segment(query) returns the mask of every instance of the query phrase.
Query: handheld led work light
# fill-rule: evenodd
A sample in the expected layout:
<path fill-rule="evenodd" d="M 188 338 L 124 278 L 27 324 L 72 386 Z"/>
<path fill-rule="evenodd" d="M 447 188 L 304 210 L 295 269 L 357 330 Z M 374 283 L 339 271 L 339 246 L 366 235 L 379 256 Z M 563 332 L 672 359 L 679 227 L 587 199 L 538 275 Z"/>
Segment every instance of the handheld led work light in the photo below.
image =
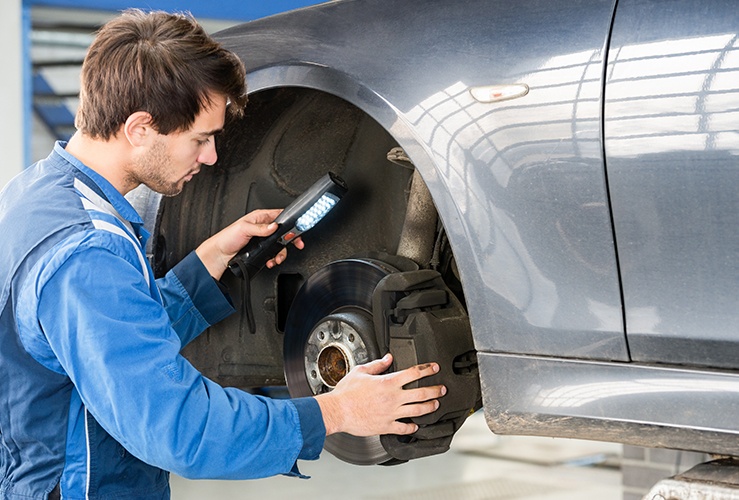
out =
<path fill-rule="evenodd" d="M 278 225 L 277 230 L 271 235 L 267 237 L 253 237 L 250 241 L 229 263 L 229 267 L 236 276 L 249 280 L 261 270 L 268 260 L 272 258 L 294 239 L 312 228 L 333 208 L 348 190 L 345 182 L 336 174 L 329 172 L 321 178 L 283 210 L 275 220 Z"/>

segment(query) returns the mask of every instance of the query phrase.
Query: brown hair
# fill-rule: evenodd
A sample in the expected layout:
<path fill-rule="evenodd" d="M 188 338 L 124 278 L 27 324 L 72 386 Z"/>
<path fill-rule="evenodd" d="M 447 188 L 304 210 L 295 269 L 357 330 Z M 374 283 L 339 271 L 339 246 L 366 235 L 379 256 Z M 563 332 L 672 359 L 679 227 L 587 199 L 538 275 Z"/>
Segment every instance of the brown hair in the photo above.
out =
<path fill-rule="evenodd" d="M 199 113 L 210 105 L 212 94 L 225 96 L 230 102 L 228 107 L 230 115 L 240 116 L 246 103 L 245 67 L 236 56 L 211 38 L 190 14 L 174 14 L 158 11 L 146 13 L 137 9 L 130 9 L 101 27 L 89 50 L 82 65 L 80 100 L 75 125 L 81 132 L 92 137 L 107 140 L 114 136 L 130 115 L 138 111 L 145 111 L 151 114 L 154 128 L 160 133 L 166 134 L 185 130 L 190 127 Z"/>

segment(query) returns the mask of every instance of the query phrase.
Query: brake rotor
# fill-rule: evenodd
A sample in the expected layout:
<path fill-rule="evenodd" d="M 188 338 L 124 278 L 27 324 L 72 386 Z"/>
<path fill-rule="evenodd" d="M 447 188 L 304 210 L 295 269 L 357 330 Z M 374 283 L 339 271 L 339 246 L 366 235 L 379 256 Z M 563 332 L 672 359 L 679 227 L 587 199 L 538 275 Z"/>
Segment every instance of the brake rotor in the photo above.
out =
<path fill-rule="evenodd" d="M 372 321 L 372 295 L 379 281 L 396 269 L 380 261 L 351 259 L 333 262 L 310 276 L 295 296 L 286 320 L 284 344 L 284 356 L 285 376 L 291 397 L 307 397 L 331 391 L 342 377 L 355 366 L 378 358 L 379 354 Z M 358 465 L 372 465 L 385 463 L 394 460 L 381 445 L 379 436 L 359 437 L 344 433 L 338 433 L 327 437 L 324 448 L 341 460 Z"/>

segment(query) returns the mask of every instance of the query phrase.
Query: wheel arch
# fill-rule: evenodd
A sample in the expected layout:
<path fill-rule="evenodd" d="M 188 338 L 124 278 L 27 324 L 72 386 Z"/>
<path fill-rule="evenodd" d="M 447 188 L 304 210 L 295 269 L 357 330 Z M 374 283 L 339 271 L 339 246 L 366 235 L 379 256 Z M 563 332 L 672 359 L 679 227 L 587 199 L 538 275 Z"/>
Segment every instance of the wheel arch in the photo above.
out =
<path fill-rule="evenodd" d="M 397 108 L 380 94 L 343 71 L 322 65 L 306 63 L 291 63 L 266 66 L 249 71 L 246 78 L 249 95 L 272 89 L 293 87 L 313 90 L 330 94 L 346 101 L 365 113 L 389 133 L 410 158 L 429 190 L 439 217 L 448 235 L 451 248 L 456 259 L 463 289 L 483 289 L 484 285 L 478 278 L 479 274 L 473 252 L 463 211 L 438 173 L 442 166 L 417 135 L 414 127 Z M 474 340 L 476 317 L 484 321 L 483 308 L 476 306 L 475 294 L 465 294 Z M 444 159 L 449 163 L 453 159 Z"/>

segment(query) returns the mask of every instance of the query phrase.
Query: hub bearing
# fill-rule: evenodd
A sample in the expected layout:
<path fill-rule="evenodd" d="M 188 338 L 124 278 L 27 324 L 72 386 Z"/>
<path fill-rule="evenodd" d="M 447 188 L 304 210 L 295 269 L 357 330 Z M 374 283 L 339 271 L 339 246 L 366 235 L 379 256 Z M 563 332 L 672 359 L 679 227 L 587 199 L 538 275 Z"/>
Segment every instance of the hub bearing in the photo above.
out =
<path fill-rule="evenodd" d="M 377 357 L 375 345 L 370 343 L 372 350 L 368 348 L 362 337 L 371 335 L 374 331 L 371 319 L 359 308 L 355 311 L 346 312 L 329 315 L 312 330 L 308 337 L 305 349 L 305 370 L 307 379 L 313 394 L 319 394 L 334 388 L 339 381 L 352 369 L 358 365 L 364 364 Z"/>

